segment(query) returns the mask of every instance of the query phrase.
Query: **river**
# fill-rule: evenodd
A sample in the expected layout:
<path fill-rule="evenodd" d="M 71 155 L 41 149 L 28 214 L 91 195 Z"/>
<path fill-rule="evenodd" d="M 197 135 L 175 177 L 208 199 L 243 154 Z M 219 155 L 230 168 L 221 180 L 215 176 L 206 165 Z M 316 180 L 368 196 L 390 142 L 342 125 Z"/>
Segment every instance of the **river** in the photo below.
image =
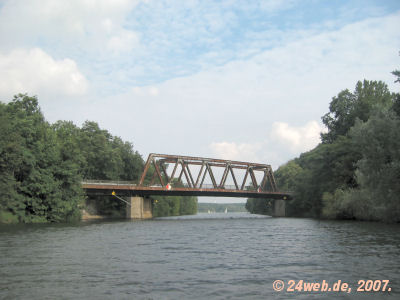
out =
<path fill-rule="evenodd" d="M 400 226 L 377 223 L 286 218 L 274 218 L 243 213 L 226 213 L 153 219 L 145 221 L 109 221 L 85 222 L 77 224 L 11 225 L 0 227 L 0 299 L 286 299 L 290 298 L 301 299 L 341 298 L 348 299 L 400 299 Z M 290 284 L 298 285 L 299 281 L 322 284 L 324 279 L 331 287 L 340 280 L 350 286 L 352 291 L 286 291 Z M 359 280 L 371 280 L 380 291 L 384 284 L 383 280 L 389 280 L 385 292 L 356 292 Z M 272 284 L 276 280 L 282 280 L 285 285 L 282 291 L 275 291 Z"/>

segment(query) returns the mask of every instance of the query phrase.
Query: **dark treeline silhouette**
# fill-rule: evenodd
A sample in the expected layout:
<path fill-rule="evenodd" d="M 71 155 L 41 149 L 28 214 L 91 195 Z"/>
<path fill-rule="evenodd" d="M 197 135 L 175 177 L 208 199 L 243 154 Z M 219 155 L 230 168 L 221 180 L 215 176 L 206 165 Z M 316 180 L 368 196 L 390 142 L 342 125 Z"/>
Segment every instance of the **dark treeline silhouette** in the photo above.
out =
<path fill-rule="evenodd" d="M 101 129 L 96 122 L 86 121 L 80 128 L 69 121 L 61 121 L 51 124 L 46 121 L 39 107 L 37 98 L 22 94 L 18 94 L 12 101 L 7 104 L 0 102 L 0 188 L 2 192 L 0 196 L 0 222 L 7 223 L 22 222 L 26 223 L 45 222 L 66 222 L 81 219 L 81 210 L 85 208 L 85 201 L 86 197 L 81 187 L 81 180 L 86 179 L 119 180 L 137 181 L 143 169 L 144 163 L 142 156 L 134 150 L 132 144 L 112 135 L 106 130 Z M 182 199 L 176 196 L 176 199 L 164 198 L 154 199 L 160 204 L 155 206 L 155 216 L 197 213 L 197 198 Z M 125 216 L 125 204 L 110 196 L 97 199 L 97 211 L 102 214 L 117 216 Z"/>
<path fill-rule="evenodd" d="M 328 112 L 321 119 L 329 131 L 321 134 L 321 143 L 313 149 L 288 162 L 282 166 L 274 173 L 280 190 L 294 191 L 294 199 L 287 203 L 287 216 L 314 217 L 337 219 L 350 219 L 392 222 L 400 222 L 400 94 L 390 92 L 386 84 L 380 81 L 365 81 L 357 83 L 354 91 L 344 90 L 332 99 Z M 269 200 L 249 199 L 246 206 L 251 213 L 269 214 L 271 205 Z M 400 70 L 392 73 L 397 77 L 396 82 L 400 82 Z"/>

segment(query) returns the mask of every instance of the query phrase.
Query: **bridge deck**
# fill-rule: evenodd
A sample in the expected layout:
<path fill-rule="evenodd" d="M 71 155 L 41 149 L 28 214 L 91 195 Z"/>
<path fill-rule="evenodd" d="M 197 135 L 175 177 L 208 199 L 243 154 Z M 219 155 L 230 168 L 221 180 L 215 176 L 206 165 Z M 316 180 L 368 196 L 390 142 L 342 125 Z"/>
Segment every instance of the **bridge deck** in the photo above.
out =
<path fill-rule="evenodd" d="M 226 197 L 262 198 L 277 199 L 282 199 L 286 200 L 291 198 L 291 194 L 287 192 L 258 191 L 256 190 L 240 190 L 234 189 L 229 186 L 225 186 L 225 188 L 215 188 L 210 186 L 206 186 L 202 188 L 175 187 L 169 190 L 161 186 L 140 186 L 131 183 L 115 182 L 82 182 L 82 187 L 90 194 L 94 194 L 111 195 L 111 191 L 116 191 L 117 194 L 128 196 L 132 196 L 136 195 L 141 196 L 155 195 L 174 196 L 203 196 Z"/>

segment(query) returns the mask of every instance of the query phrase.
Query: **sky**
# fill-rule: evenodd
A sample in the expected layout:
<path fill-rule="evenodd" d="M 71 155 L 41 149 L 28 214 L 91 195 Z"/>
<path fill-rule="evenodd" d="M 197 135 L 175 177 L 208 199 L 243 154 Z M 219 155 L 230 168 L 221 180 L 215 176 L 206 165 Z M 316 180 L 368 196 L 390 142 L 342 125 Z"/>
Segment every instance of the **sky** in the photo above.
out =
<path fill-rule="evenodd" d="M 343 89 L 353 90 L 358 80 L 383 80 L 393 92 L 400 90 L 391 72 L 400 67 L 400 0 L 327 1 L 309 0 L 224 1 L 80 0 L 0 0 L 0 102 L 10 102 L 15 94 L 24 93 L 37 96 L 43 113 L 48 121 L 71 120 L 80 127 L 86 120 L 96 121 L 103 128 L 131 143 L 145 159 L 149 153 L 158 153 L 197 156 L 246 161 L 270 164 L 274 169 L 303 152 L 310 150 L 320 142 L 320 132 L 325 130 L 320 118 L 329 111 L 329 102 Z"/>

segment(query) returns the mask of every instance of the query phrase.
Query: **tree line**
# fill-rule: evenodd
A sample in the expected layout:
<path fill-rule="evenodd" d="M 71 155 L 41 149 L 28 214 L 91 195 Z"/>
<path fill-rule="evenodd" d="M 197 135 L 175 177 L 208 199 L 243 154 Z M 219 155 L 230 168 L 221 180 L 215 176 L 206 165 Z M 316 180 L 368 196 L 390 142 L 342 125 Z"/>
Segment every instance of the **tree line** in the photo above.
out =
<path fill-rule="evenodd" d="M 86 196 L 82 190 L 81 183 L 83 179 L 117 180 L 138 181 L 144 166 L 144 161 L 141 155 L 133 149 L 133 145 L 99 127 L 96 122 L 86 121 L 80 128 L 69 121 L 58 121 L 52 124 L 46 121 L 41 111 L 36 97 L 31 97 L 25 94 L 15 95 L 11 102 L 5 103 L 0 102 L 0 191 L 0 223 L 9 223 L 22 222 L 26 223 L 45 222 L 67 222 L 81 219 L 81 211 L 85 206 Z M 197 198 L 193 197 L 185 199 L 180 197 L 164 198 L 155 198 L 158 204 L 154 208 L 156 216 L 183 214 L 192 214 L 197 212 Z M 102 214 L 118 216 L 125 216 L 125 204 L 110 196 L 98 200 L 98 209 Z"/>
<path fill-rule="evenodd" d="M 206 213 L 210 212 L 215 213 L 221 213 L 225 212 L 226 209 L 228 213 L 229 212 L 246 212 L 245 205 L 244 203 L 199 203 L 198 206 L 198 212 L 201 213 Z"/>
<path fill-rule="evenodd" d="M 321 134 L 321 143 L 311 150 L 279 167 L 274 174 L 280 190 L 293 191 L 294 199 L 287 202 L 286 211 L 289 216 L 330 218 L 331 219 L 349 219 L 391 222 L 400 222 L 400 94 L 390 92 L 387 85 L 381 81 L 371 81 L 366 80 L 357 82 L 354 91 L 343 90 L 330 101 L 329 112 L 322 116 L 322 120 L 328 131 Z M 246 206 L 250 212 L 257 213 L 269 214 L 271 209 L 271 200 L 249 199 Z M 395 82 L 400 82 L 400 71 L 391 72 L 397 77 Z"/>

